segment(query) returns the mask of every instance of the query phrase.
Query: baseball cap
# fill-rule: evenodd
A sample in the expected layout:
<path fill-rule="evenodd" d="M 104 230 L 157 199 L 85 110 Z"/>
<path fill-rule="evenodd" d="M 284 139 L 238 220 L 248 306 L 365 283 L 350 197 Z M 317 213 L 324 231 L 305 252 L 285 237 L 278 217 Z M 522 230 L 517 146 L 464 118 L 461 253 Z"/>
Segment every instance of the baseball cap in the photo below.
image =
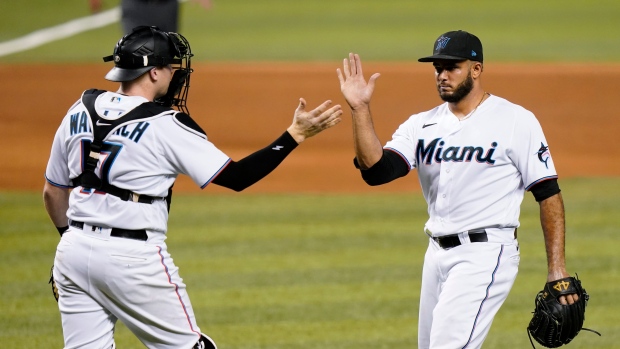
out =
<path fill-rule="evenodd" d="M 469 60 L 483 62 L 483 51 L 481 42 L 477 36 L 462 30 L 457 31 L 450 31 L 443 34 L 435 41 L 434 48 L 432 56 L 424 57 L 417 60 L 420 62 L 431 62 L 442 59 L 449 60 Z"/>

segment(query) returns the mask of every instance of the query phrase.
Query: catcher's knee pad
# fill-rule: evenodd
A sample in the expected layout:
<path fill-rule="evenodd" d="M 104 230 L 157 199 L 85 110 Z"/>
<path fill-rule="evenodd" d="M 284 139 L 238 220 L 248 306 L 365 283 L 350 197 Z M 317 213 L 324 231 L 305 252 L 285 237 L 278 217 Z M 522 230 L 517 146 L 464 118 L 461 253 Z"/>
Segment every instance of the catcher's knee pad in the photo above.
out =
<path fill-rule="evenodd" d="M 193 349 L 217 349 L 217 347 L 214 341 L 207 336 L 203 334 L 202 333 L 200 338 L 192 348 Z"/>

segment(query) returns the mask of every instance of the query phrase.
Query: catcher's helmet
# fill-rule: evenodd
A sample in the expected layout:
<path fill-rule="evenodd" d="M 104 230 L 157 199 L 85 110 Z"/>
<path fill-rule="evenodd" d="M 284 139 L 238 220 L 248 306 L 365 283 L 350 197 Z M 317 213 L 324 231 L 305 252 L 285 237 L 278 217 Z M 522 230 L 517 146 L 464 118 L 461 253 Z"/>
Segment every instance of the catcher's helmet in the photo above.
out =
<path fill-rule="evenodd" d="M 158 28 L 153 26 L 141 26 L 133 29 L 133 31 L 119 40 L 114 49 L 113 55 L 103 57 L 104 62 L 115 61 L 115 67 L 110 70 L 105 77 L 107 80 L 122 82 L 134 80 L 153 68 L 170 65 L 176 70 L 167 95 L 155 102 L 168 106 L 176 106 L 186 110 L 185 104 L 189 85 L 189 76 L 192 71 L 190 64 L 192 55 L 188 40 L 178 33 L 162 31 Z"/>

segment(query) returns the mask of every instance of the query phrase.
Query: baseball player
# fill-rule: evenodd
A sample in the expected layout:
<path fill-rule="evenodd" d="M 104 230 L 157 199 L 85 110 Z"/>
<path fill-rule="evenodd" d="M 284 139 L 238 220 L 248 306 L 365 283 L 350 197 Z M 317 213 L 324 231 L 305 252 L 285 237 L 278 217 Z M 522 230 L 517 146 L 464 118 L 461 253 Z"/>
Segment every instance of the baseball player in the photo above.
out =
<path fill-rule="evenodd" d="M 119 319 L 149 348 L 216 348 L 214 342 L 200 331 L 182 279 L 166 247 L 167 224 L 172 186 L 179 174 L 186 174 L 202 189 L 211 182 L 240 192 L 274 170 L 299 143 L 338 123 L 342 112 L 339 105 L 330 107 L 330 100 L 307 112 L 303 98 L 295 111 L 291 126 L 271 144 L 238 161 L 234 161 L 209 141 L 206 134 L 189 116 L 185 105 L 189 85 L 191 52 L 189 44 L 182 35 L 149 27 L 139 27 L 118 41 L 112 55 L 103 60 L 116 62 L 105 78 L 120 83 L 118 91 L 87 90 L 68 111 L 56 133 L 45 175 L 44 201 L 48 214 L 62 236 L 57 248 L 53 273 L 58 292 L 65 348 L 114 348 L 114 327 Z"/>
<path fill-rule="evenodd" d="M 568 277 L 565 267 L 564 244 L 564 209 L 553 161 L 542 128 L 532 112 L 484 90 L 481 81 L 483 66 L 482 44 L 476 36 L 464 31 L 449 31 L 436 40 L 432 56 L 421 58 L 419 62 L 433 62 L 436 88 L 444 103 L 428 111 L 413 115 L 401 125 L 383 148 L 374 130 L 369 106 L 378 74 L 373 74 L 367 82 L 363 76 L 360 56 L 351 53 L 344 61 L 343 70 L 337 70 L 342 92 L 351 109 L 355 152 L 355 165 L 368 185 L 380 185 L 406 175 L 415 167 L 428 207 L 429 218 L 424 227 L 429 243 L 424 262 L 420 300 L 418 338 L 419 348 L 480 348 L 489 331 L 493 318 L 507 297 L 516 277 L 520 258 L 517 237 L 520 205 L 525 191 L 531 191 L 540 205 L 540 216 L 548 260 L 547 282 Z M 572 303 L 576 295 L 570 294 L 560 301 Z"/>

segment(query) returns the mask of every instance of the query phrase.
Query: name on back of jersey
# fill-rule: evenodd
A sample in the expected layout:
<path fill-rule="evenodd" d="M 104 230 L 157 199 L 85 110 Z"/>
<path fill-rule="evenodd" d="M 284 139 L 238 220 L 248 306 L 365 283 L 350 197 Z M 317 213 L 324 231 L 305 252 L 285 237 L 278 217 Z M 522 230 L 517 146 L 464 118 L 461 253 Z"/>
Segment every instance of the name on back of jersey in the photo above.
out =
<path fill-rule="evenodd" d="M 121 126 L 115 131 L 112 134 L 121 136 L 129 139 L 137 143 L 150 125 L 148 122 L 141 121 L 139 122 Z M 93 133 L 89 123 L 89 118 L 86 112 L 82 111 L 74 114 L 71 114 L 69 120 L 69 130 L 71 136 L 82 133 Z"/>

